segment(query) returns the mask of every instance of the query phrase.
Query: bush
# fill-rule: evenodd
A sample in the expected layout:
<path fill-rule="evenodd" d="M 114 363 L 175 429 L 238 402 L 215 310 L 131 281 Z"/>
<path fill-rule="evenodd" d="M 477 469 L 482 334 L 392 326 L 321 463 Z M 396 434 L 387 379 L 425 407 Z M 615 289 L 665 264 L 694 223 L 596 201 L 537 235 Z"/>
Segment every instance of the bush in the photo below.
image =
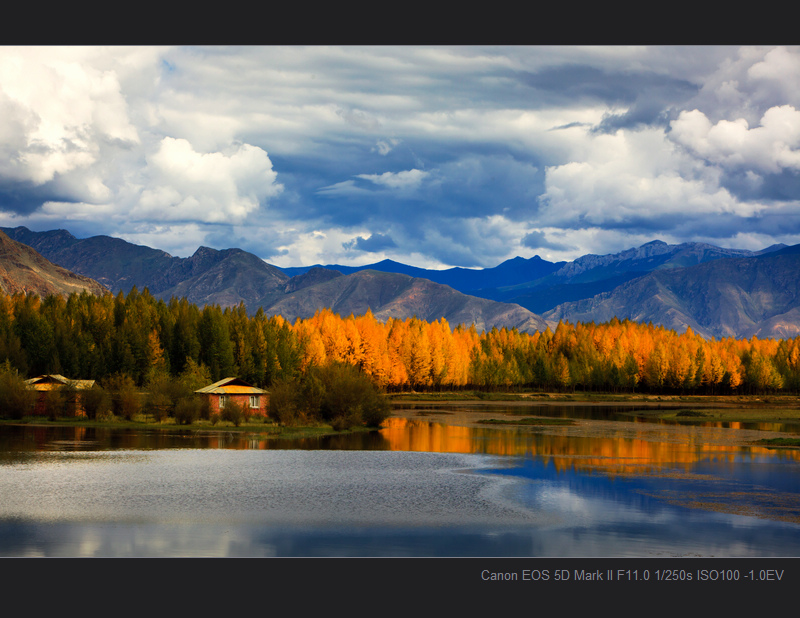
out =
<path fill-rule="evenodd" d="M 246 421 L 248 415 L 242 406 L 229 399 L 226 402 L 220 414 L 221 419 L 233 423 L 236 427 L 240 426 L 242 422 Z"/>
<path fill-rule="evenodd" d="M 353 365 L 341 363 L 335 363 L 328 366 L 311 368 L 301 381 L 276 382 L 270 392 L 270 415 L 281 423 L 288 424 L 296 422 L 299 414 L 304 413 L 310 417 L 328 422 L 337 431 L 364 424 L 370 427 L 376 427 L 390 415 L 390 406 L 387 398 L 372 382 L 370 378 Z"/>
<path fill-rule="evenodd" d="M 317 369 L 320 380 L 326 389 L 320 405 L 320 413 L 323 419 L 348 428 L 363 423 L 369 426 L 376 427 L 390 415 L 390 405 L 385 396 L 372 382 L 369 377 L 352 365 L 340 363 L 335 363 L 324 368 Z"/>
<path fill-rule="evenodd" d="M 297 424 L 299 416 L 299 404 L 298 400 L 299 388 L 297 381 L 293 380 L 289 381 L 279 380 L 272 385 L 270 391 L 269 408 L 268 412 L 269 416 L 280 424 L 289 426 Z"/>
<path fill-rule="evenodd" d="M 110 399 L 105 391 L 98 387 L 93 388 L 82 391 L 81 396 L 83 409 L 88 419 L 94 420 L 110 412 Z"/>
<path fill-rule="evenodd" d="M 160 423 L 169 416 L 174 407 L 172 400 L 167 396 L 161 393 L 154 394 L 150 393 L 147 398 L 145 406 L 146 413 L 153 415 L 155 421 Z"/>
<path fill-rule="evenodd" d="M 178 424 L 187 425 L 191 424 L 199 419 L 201 416 L 203 404 L 198 398 L 184 398 L 179 401 L 175 407 L 175 419 Z"/>
<path fill-rule="evenodd" d="M 9 418 L 17 420 L 22 419 L 24 415 L 31 412 L 35 406 L 37 394 L 36 391 L 27 388 L 25 382 L 10 365 L 7 363 L 0 368 L 0 415 Z"/>
<path fill-rule="evenodd" d="M 62 393 L 60 388 L 54 388 L 45 392 L 43 397 L 44 411 L 49 420 L 53 421 L 60 417 L 65 416 L 67 411 L 67 404 L 66 395 Z"/>
<path fill-rule="evenodd" d="M 113 413 L 117 416 L 120 416 L 129 421 L 140 411 L 141 407 L 140 397 L 136 387 L 135 383 L 131 377 L 125 374 L 116 374 L 108 379 L 107 384 L 108 390 L 111 394 L 112 406 Z"/>

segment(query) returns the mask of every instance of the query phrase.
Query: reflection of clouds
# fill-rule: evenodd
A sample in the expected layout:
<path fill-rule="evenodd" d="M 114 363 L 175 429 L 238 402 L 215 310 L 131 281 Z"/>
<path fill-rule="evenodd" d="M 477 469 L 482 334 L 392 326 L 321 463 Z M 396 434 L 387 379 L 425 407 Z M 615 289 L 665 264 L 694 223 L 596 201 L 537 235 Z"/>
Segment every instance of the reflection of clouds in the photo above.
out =
<path fill-rule="evenodd" d="M 278 553 L 274 544 L 262 542 L 254 543 L 253 531 L 244 527 L 231 526 L 135 524 L 119 525 L 98 525 L 74 523 L 44 524 L 33 525 L 28 531 L 30 537 L 20 557 L 107 557 L 160 557 L 171 556 L 194 557 L 273 557 Z M 9 555 L 1 551 L 0 555 Z"/>
<path fill-rule="evenodd" d="M 800 555 L 800 527 L 796 524 L 686 507 L 685 497 L 739 501 L 743 504 L 797 504 L 795 459 L 748 455 L 694 463 L 690 475 L 669 464 L 660 466 L 660 474 L 614 474 L 585 462 L 603 462 L 602 454 L 515 457 L 507 442 L 492 442 L 492 436 L 514 437 L 515 431 L 457 427 L 449 434 L 439 426 L 434 434 L 419 434 L 403 446 L 448 449 L 453 452 L 318 450 L 270 450 L 266 444 L 252 443 L 244 450 L 210 448 L 147 450 L 149 442 L 124 443 L 129 450 L 72 452 L 31 452 L 0 467 L 0 555 L 19 556 L 220 556 L 325 555 L 668 556 L 684 555 L 745 556 Z M 559 442 L 559 436 L 537 435 L 542 443 L 557 443 L 561 449 L 590 444 L 596 440 Z M 399 445 L 399 438 L 388 431 L 380 448 Z M 470 445 L 485 449 L 482 454 L 463 454 Z M 72 447 L 89 445 L 84 434 Z"/>

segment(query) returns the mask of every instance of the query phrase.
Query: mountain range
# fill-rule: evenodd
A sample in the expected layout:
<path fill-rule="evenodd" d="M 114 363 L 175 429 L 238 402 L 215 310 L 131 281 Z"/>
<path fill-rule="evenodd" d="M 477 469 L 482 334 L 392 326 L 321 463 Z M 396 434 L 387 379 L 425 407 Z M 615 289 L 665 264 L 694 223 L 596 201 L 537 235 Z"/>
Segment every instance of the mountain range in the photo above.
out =
<path fill-rule="evenodd" d="M 216 304 L 225 307 L 243 303 L 252 314 L 260 307 L 269 315 L 280 313 L 287 320 L 311 317 L 320 308 L 327 307 L 343 315 L 364 314 L 369 308 L 378 319 L 416 317 L 430 321 L 445 318 L 451 326 L 474 324 L 480 330 L 506 326 L 529 332 L 545 329 L 548 325 L 542 318 L 519 306 L 466 295 L 447 286 L 401 273 L 379 273 L 367 270 L 346 274 L 328 269 L 313 268 L 293 278 L 254 255 L 239 249 L 217 250 L 201 246 L 190 258 L 178 258 L 156 249 L 132 244 L 118 238 L 99 236 L 79 239 L 65 230 L 35 232 L 23 227 L 0 229 L 17 242 L 27 244 L 48 259 L 70 270 L 100 282 L 113 292 L 127 292 L 135 286 L 140 290 L 146 288 L 157 298 L 184 297 L 196 305 Z"/>
<path fill-rule="evenodd" d="M 605 321 L 615 317 L 662 324 L 681 332 L 689 328 L 706 337 L 793 337 L 800 333 L 800 299 L 796 274 L 800 268 L 800 246 L 773 245 L 761 251 L 727 249 L 701 243 L 670 244 L 657 240 L 615 254 L 586 255 L 571 262 L 552 263 L 538 257 L 510 259 L 493 268 L 428 270 L 388 260 L 360 267 L 333 265 L 280 269 L 241 249 L 217 250 L 201 246 L 190 258 L 176 258 L 162 251 L 105 236 L 78 239 L 65 230 L 37 232 L 21 227 L 0 229 L 11 238 L 35 249 L 49 260 L 76 273 L 95 279 L 114 292 L 147 287 L 156 298 L 185 297 L 195 304 L 245 305 L 252 314 L 260 307 L 269 315 L 279 313 L 289 320 L 310 315 L 325 306 L 343 315 L 364 313 L 368 308 L 380 319 L 416 316 L 426 320 L 446 319 L 452 325 L 474 323 L 479 330 L 505 326 L 532 332 L 561 321 Z"/>
<path fill-rule="evenodd" d="M 655 323 L 680 331 L 689 327 L 704 337 L 784 338 L 800 336 L 800 244 L 750 257 L 719 259 L 688 267 L 657 270 L 589 299 L 561 304 L 543 315 L 549 320 L 588 321 L 604 322 L 613 318 Z"/>

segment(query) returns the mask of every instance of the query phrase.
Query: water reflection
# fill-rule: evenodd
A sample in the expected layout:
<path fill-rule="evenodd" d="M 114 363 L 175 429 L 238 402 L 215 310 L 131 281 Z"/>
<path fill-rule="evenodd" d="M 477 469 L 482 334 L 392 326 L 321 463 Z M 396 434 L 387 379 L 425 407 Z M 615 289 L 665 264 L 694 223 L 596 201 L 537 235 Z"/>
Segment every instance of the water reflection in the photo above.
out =
<path fill-rule="evenodd" d="M 474 404 L 443 405 L 416 403 L 397 403 L 393 405 L 397 411 L 413 412 L 420 416 L 445 412 L 455 415 L 465 414 L 488 413 L 517 416 L 531 416 L 567 419 L 602 420 L 636 423 L 650 423 L 674 426 L 693 426 L 711 428 L 727 428 L 800 434 L 800 419 L 793 419 L 782 422 L 730 421 L 715 421 L 686 418 L 680 419 L 658 418 L 658 413 L 687 410 L 688 405 L 662 404 L 597 405 L 541 404 L 532 405 Z M 714 412 L 714 407 L 705 407 L 696 411 L 709 414 Z"/>
<path fill-rule="evenodd" d="M 666 467 L 689 472 L 701 461 L 744 461 L 764 458 L 800 462 L 800 449 L 777 449 L 741 444 L 743 435 L 753 442 L 763 436 L 751 430 L 725 428 L 715 424 L 690 425 L 643 422 L 583 421 L 573 426 L 481 426 L 474 410 L 447 410 L 446 422 L 429 420 L 427 414 L 442 413 L 442 409 L 426 408 L 420 419 L 416 410 L 410 417 L 395 416 L 387 419 L 379 431 L 292 439 L 278 439 L 251 432 L 166 429 L 133 429 L 37 426 L 31 425 L 4 426 L 0 432 L 0 464 L 17 462 L 21 454 L 39 452 L 186 449 L 279 450 L 355 450 L 479 454 L 509 457 L 536 457 L 553 464 L 557 470 L 574 469 L 615 475 L 657 473 Z M 488 418 L 502 416 L 503 410 L 494 409 L 482 415 Z"/>
<path fill-rule="evenodd" d="M 707 460 L 733 461 L 763 457 L 800 461 L 800 451 L 786 449 L 778 450 L 755 446 L 744 446 L 724 443 L 731 440 L 730 430 L 650 424 L 616 427 L 605 424 L 592 427 L 546 427 L 538 431 L 526 426 L 508 427 L 501 429 L 451 425 L 423 420 L 390 417 L 381 432 L 393 450 L 452 453 L 479 453 L 492 455 L 537 457 L 546 462 L 551 461 L 557 470 L 569 468 L 604 472 L 610 475 L 647 473 L 667 466 L 689 471 L 699 462 Z"/>
<path fill-rule="evenodd" d="M 252 432 L 14 426 L 0 428 L 0 556 L 616 556 L 639 555 L 800 556 L 800 452 L 745 444 L 769 433 L 748 428 L 647 422 L 647 418 L 595 419 L 590 411 L 575 409 L 576 424 L 487 426 L 479 421 L 504 415 L 499 407 L 471 408 L 426 406 L 401 409 L 376 432 L 279 441 Z M 516 408 L 506 419 L 533 412 Z"/>

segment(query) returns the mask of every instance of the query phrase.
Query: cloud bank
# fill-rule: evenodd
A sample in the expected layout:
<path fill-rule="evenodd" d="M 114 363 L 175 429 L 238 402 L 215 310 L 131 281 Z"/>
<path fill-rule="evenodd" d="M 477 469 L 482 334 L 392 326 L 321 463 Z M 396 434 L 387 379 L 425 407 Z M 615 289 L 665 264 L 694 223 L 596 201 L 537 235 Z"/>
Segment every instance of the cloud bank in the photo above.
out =
<path fill-rule="evenodd" d="M 657 238 L 670 242 L 701 241 L 756 250 L 775 242 L 800 243 L 800 49 L 792 47 L 300 47 L 8 47 L 0 49 L 0 223 L 40 229 L 66 228 L 79 235 L 110 234 L 157 247 L 176 255 L 189 255 L 200 243 L 221 248 L 239 246 L 281 266 L 321 263 L 363 264 L 386 257 L 426 267 L 491 266 L 517 255 L 558 260 L 621 250 Z"/>

